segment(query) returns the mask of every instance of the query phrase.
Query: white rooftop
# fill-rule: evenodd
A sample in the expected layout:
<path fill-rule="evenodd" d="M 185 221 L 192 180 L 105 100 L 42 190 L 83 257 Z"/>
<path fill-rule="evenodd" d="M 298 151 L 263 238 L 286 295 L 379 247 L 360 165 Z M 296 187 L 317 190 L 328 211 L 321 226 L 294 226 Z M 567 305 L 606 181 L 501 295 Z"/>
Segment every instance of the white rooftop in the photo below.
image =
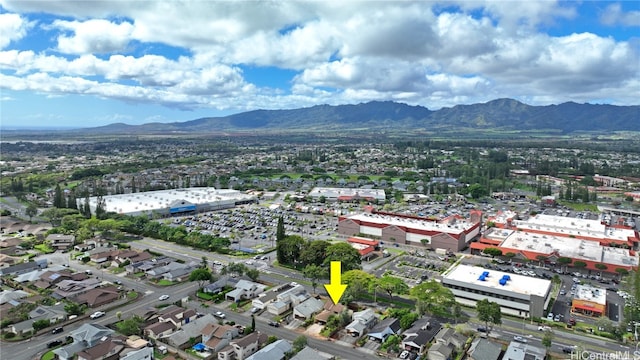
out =
<path fill-rule="evenodd" d="M 466 265 L 459 265 L 442 277 L 445 279 L 453 280 L 470 284 L 474 284 L 477 287 L 481 287 L 497 289 L 509 291 L 516 293 L 544 297 L 546 296 L 551 286 L 551 281 L 549 280 L 492 270 L 488 270 L 481 267 Z M 503 275 L 507 275 L 511 278 L 502 286 L 499 282 Z M 484 272 L 488 272 L 489 276 L 483 281 L 479 279 Z"/>
<path fill-rule="evenodd" d="M 512 224 L 519 229 L 552 232 L 557 234 L 590 237 L 597 239 L 608 239 L 622 241 L 628 241 L 629 238 L 635 238 L 636 235 L 633 229 L 626 229 L 614 228 L 601 223 L 600 220 L 583 219 L 551 215 L 539 214 L 526 220 L 513 220 Z"/>
<path fill-rule="evenodd" d="M 336 198 L 342 196 L 355 196 L 356 194 L 360 197 L 365 198 L 371 197 L 380 200 L 386 200 L 385 190 L 381 189 L 348 188 L 324 187 L 315 187 L 309 192 L 309 196 L 315 197 L 319 197 L 324 196 L 328 198 Z"/>
<path fill-rule="evenodd" d="M 105 203 L 106 211 L 127 214 L 168 208 L 178 202 L 185 201 L 190 204 L 197 205 L 211 203 L 234 202 L 237 200 L 247 200 L 253 198 L 254 196 L 230 189 L 216 189 L 213 187 L 200 187 L 196 188 L 187 188 L 153 191 L 136 193 L 102 196 Z M 97 198 L 92 196 L 89 200 L 91 209 L 95 209 Z M 80 199 L 77 201 L 81 202 L 84 200 Z"/>
<path fill-rule="evenodd" d="M 606 290 L 601 288 L 594 287 L 590 285 L 577 285 L 576 288 L 574 299 L 575 300 L 587 301 L 601 305 L 606 305 Z"/>
<path fill-rule="evenodd" d="M 628 266 L 638 266 L 638 257 L 630 254 L 629 250 L 620 248 L 606 247 L 602 246 L 596 241 L 585 240 L 574 238 L 567 236 L 554 236 L 507 229 L 502 229 L 494 228 L 490 231 L 485 233 L 483 236 L 488 239 L 492 239 L 501 240 L 502 242 L 499 246 L 503 248 L 532 252 L 549 255 L 555 252 L 558 256 L 586 260 L 608 264 Z"/>
<path fill-rule="evenodd" d="M 438 222 L 430 220 L 426 220 L 411 218 L 407 218 L 396 216 L 382 214 L 364 213 L 357 214 L 348 216 L 349 219 L 374 223 L 379 224 L 385 224 L 406 227 L 410 229 L 429 231 L 433 231 L 451 234 L 459 234 L 472 228 L 475 224 L 464 220 L 455 218 L 455 221 L 445 222 Z"/>

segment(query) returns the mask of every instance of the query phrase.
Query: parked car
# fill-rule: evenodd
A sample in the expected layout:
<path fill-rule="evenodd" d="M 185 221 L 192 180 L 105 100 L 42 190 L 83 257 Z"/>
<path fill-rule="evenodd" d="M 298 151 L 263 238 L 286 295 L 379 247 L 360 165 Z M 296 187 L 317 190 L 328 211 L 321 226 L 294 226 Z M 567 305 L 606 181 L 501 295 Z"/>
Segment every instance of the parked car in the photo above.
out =
<path fill-rule="evenodd" d="M 404 351 L 403 350 L 401 354 L 400 352 L 399 358 L 402 359 L 407 359 L 410 353 L 408 352 L 410 351 L 405 350 Z"/>
<path fill-rule="evenodd" d="M 169 299 L 170 296 L 165 294 L 163 296 L 162 294 L 159 298 L 160 301 L 163 301 Z"/>
<path fill-rule="evenodd" d="M 91 320 L 92 319 L 96 319 L 101 317 L 105 315 L 106 313 L 102 311 L 97 311 L 90 315 Z"/>
<path fill-rule="evenodd" d="M 61 333 L 64 331 L 63 327 L 57 327 L 52 330 L 52 334 L 56 334 Z"/>
<path fill-rule="evenodd" d="M 61 340 L 56 340 L 49 342 L 47 345 L 48 348 L 53 348 L 62 345 L 63 341 Z"/>
<path fill-rule="evenodd" d="M 256 307 L 254 307 L 249 311 L 253 314 L 254 314 L 260 311 L 260 309 Z"/>
<path fill-rule="evenodd" d="M 220 311 L 218 311 L 213 314 L 213 315 L 218 318 L 222 319 L 226 318 L 226 315 Z"/>

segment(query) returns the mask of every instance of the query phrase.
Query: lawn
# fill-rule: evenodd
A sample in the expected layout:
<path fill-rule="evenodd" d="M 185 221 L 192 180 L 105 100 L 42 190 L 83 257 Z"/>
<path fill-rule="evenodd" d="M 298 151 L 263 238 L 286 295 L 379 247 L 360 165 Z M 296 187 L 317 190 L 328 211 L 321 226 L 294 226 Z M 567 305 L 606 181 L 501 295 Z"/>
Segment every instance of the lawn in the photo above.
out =
<path fill-rule="evenodd" d="M 163 279 L 163 280 L 158 281 L 157 285 L 162 286 L 169 286 L 175 284 L 172 281 L 166 280 Z"/>
<path fill-rule="evenodd" d="M 51 351 L 47 351 L 41 358 L 41 360 L 51 360 L 55 359 L 55 355 L 52 350 Z"/>
<path fill-rule="evenodd" d="M 35 249 L 45 254 L 49 254 L 54 252 L 56 251 L 47 244 L 37 244 L 39 245 L 35 245 L 34 248 Z"/>

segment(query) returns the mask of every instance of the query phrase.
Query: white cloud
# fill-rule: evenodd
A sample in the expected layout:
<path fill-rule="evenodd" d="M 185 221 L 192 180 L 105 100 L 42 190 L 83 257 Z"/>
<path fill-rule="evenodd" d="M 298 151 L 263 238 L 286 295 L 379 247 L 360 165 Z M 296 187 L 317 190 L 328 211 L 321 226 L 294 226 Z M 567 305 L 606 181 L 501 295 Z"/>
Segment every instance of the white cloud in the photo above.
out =
<path fill-rule="evenodd" d="M 64 30 L 69 30 L 73 32 L 73 36 L 60 35 L 58 38 L 58 50 L 64 53 L 70 54 L 111 53 L 125 50 L 130 40 L 133 29 L 133 25 L 127 22 L 116 24 L 106 20 L 98 19 L 93 19 L 82 22 L 74 21 L 55 20 L 52 26 Z"/>
<path fill-rule="evenodd" d="M 640 11 L 636 10 L 625 12 L 623 12 L 621 5 L 618 3 L 608 5 L 600 16 L 600 21 L 604 24 L 610 26 L 621 25 L 625 26 L 634 27 L 640 26 Z"/>
<path fill-rule="evenodd" d="M 6 47 L 13 41 L 17 41 L 23 38 L 26 34 L 28 29 L 34 25 L 27 21 L 17 14 L 1 13 L 0 16 L 0 50 Z"/>

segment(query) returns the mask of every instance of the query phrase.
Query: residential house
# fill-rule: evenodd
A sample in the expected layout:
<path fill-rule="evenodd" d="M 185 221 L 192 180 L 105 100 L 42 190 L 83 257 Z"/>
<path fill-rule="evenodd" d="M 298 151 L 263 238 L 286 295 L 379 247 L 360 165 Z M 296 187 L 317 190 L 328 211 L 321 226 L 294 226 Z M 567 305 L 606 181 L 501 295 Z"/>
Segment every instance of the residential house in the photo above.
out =
<path fill-rule="evenodd" d="M 71 360 L 78 353 L 84 350 L 92 347 L 102 342 L 111 337 L 114 333 L 114 331 L 102 325 L 91 323 L 85 323 L 75 330 L 70 332 L 70 336 L 74 339 L 71 344 L 58 348 L 53 351 L 59 360 Z"/>
<path fill-rule="evenodd" d="M 154 350 L 151 346 L 138 349 L 131 349 L 125 348 L 120 354 L 120 360 L 154 360 Z"/>
<path fill-rule="evenodd" d="M 322 312 L 315 317 L 315 322 L 322 324 L 326 324 L 330 316 L 333 315 L 339 314 L 347 308 L 340 303 L 336 304 L 329 300 L 325 304 Z"/>
<path fill-rule="evenodd" d="M 77 360 L 102 360 L 106 359 L 117 358 L 117 355 L 123 350 L 125 346 L 122 340 L 118 339 L 110 338 L 91 347 L 83 350 L 77 353 Z"/>
<path fill-rule="evenodd" d="M 75 235 L 55 234 L 49 234 L 45 240 L 50 242 L 51 247 L 57 250 L 61 250 L 65 251 L 70 249 L 73 247 L 75 240 Z"/>
<path fill-rule="evenodd" d="M 246 360 L 280 360 L 284 359 L 286 354 L 291 352 L 292 348 L 291 344 L 287 341 L 281 339 L 269 344 L 256 352 L 252 355 L 246 358 Z"/>
<path fill-rule="evenodd" d="M 274 301 L 267 305 L 267 311 L 274 315 L 280 315 L 285 312 L 291 309 L 305 300 L 310 296 L 302 285 L 295 284 L 292 288 L 281 293 L 277 295 L 275 301 Z"/>
<path fill-rule="evenodd" d="M 195 270 L 196 266 L 192 265 L 188 265 L 190 266 L 186 266 L 168 271 L 162 275 L 162 279 L 174 282 L 180 282 L 188 280 L 191 273 Z"/>
<path fill-rule="evenodd" d="M 193 309 L 187 309 L 183 308 L 173 305 L 171 305 L 162 310 L 158 317 L 158 322 L 170 322 L 178 329 L 182 328 L 182 326 L 191 322 L 197 318 L 197 312 Z"/>
<path fill-rule="evenodd" d="M 458 333 L 452 328 L 442 328 L 435 336 L 435 341 L 447 345 L 451 345 L 453 349 L 458 350 L 463 349 L 468 338 L 462 334 Z"/>
<path fill-rule="evenodd" d="M 196 343 L 201 342 L 202 338 L 202 330 L 210 323 L 217 322 L 216 318 L 212 314 L 207 314 L 190 322 L 189 322 L 182 325 L 181 329 L 175 331 L 162 340 L 170 345 L 182 349 L 187 349 L 190 345 L 193 338 Z"/>
<path fill-rule="evenodd" d="M 215 282 L 207 285 L 203 288 L 203 292 L 210 294 L 217 294 L 221 292 L 225 287 L 235 287 L 238 281 L 230 276 L 223 276 Z"/>
<path fill-rule="evenodd" d="M 313 297 L 309 297 L 308 299 L 299 304 L 295 306 L 293 312 L 294 318 L 305 320 L 311 319 L 314 315 L 321 311 L 323 308 L 324 303 L 320 300 Z"/>
<path fill-rule="evenodd" d="M 318 350 L 306 346 L 293 357 L 292 356 L 291 360 L 335 360 L 335 356 L 333 355 L 318 351 Z"/>
<path fill-rule="evenodd" d="M 442 326 L 440 322 L 433 318 L 421 318 L 416 320 L 412 326 L 404 331 L 403 334 L 402 348 L 411 351 L 418 353 L 423 353 L 427 346 L 441 330 Z"/>
<path fill-rule="evenodd" d="M 432 360 L 451 360 L 453 353 L 453 348 L 442 343 L 436 341 L 429 349 L 427 353 L 427 359 Z"/>
<path fill-rule="evenodd" d="M 166 322 L 157 322 L 147 326 L 144 328 L 143 332 L 145 336 L 151 339 L 157 339 L 167 337 L 177 329 L 176 325 L 173 323 L 168 321 Z"/>
<path fill-rule="evenodd" d="M 30 294 L 22 290 L 4 290 L 0 292 L 0 305 L 4 304 L 8 302 L 18 300 L 26 297 Z"/>
<path fill-rule="evenodd" d="M 532 345 L 531 344 L 512 341 L 505 352 L 503 359 L 514 360 L 544 360 L 546 357 L 546 349 Z"/>
<path fill-rule="evenodd" d="M 146 277 L 152 279 L 161 279 L 165 273 L 168 273 L 175 270 L 189 268 L 192 270 L 196 267 L 190 264 L 184 264 L 174 261 L 163 266 L 153 268 L 149 270 L 145 271 Z"/>
<path fill-rule="evenodd" d="M 355 337 L 359 337 L 363 335 L 367 331 L 374 326 L 377 321 L 377 316 L 376 318 L 375 313 L 372 309 L 368 308 L 358 312 L 354 312 L 352 317 L 353 321 L 345 327 L 346 332 Z"/>
<path fill-rule="evenodd" d="M 9 238 L 7 238 L 0 240 L 0 248 L 14 247 L 19 245 L 21 244 L 23 240 L 19 238 L 11 237 Z"/>
<path fill-rule="evenodd" d="M 33 323 L 40 320 L 48 320 L 50 324 L 54 324 L 66 320 L 67 314 L 64 308 L 64 303 L 52 306 L 45 306 L 41 305 L 29 312 L 29 319 L 10 325 L 11 332 L 13 332 L 20 335 L 34 332 Z"/>
<path fill-rule="evenodd" d="M 218 360 L 244 360 L 258 350 L 262 344 L 266 343 L 269 336 L 258 331 L 259 332 L 253 332 L 241 338 L 235 340 L 218 352 Z"/>
<path fill-rule="evenodd" d="M 277 292 L 272 290 L 261 294 L 256 298 L 252 300 L 252 306 L 262 310 L 266 308 L 269 304 L 275 301 L 276 301 L 278 293 Z"/>
<path fill-rule="evenodd" d="M 216 352 L 229 345 L 230 341 L 235 338 L 239 336 L 239 329 L 236 327 L 228 325 L 220 325 L 216 323 L 210 323 L 203 329 L 202 334 L 202 342 L 209 351 Z"/>
<path fill-rule="evenodd" d="M 105 287 L 95 288 L 88 291 L 75 297 L 75 301 L 79 304 L 85 304 L 91 308 L 98 307 L 115 301 L 119 299 L 120 295 L 119 291 L 116 286 L 107 286 Z"/>
<path fill-rule="evenodd" d="M 84 280 L 88 278 L 87 274 L 81 272 L 77 273 L 73 273 L 68 269 L 58 271 L 45 271 L 44 273 L 40 274 L 39 279 L 34 282 L 33 285 L 41 289 L 47 289 L 60 282 L 64 280 L 70 280 L 79 281 Z"/>
<path fill-rule="evenodd" d="M 97 287 L 101 284 L 100 280 L 93 278 L 89 278 L 80 281 L 70 280 L 64 280 L 57 284 L 52 296 L 58 299 L 71 298 L 77 296 Z"/>
<path fill-rule="evenodd" d="M 0 251 L 0 268 L 5 268 L 20 262 L 23 259 L 6 254 L 1 250 Z"/>
<path fill-rule="evenodd" d="M 145 251 L 141 252 L 130 250 L 121 250 L 114 258 L 112 262 L 112 266 L 119 266 L 126 263 L 129 264 L 149 260 L 153 257 L 149 252 Z"/>
<path fill-rule="evenodd" d="M 231 291 L 226 294 L 226 299 L 231 301 L 238 302 L 242 300 L 252 299 L 256 297 L 260 294 L 264 292 L 265 285 L 260 284 L 247 280 L 242 279 L 237 282 L 235 289 Z"/>
<path fill-rule="evenodd" d="M 372 328 L 368 335 L 371 340 L 376 340 L 382 342 L 390 335 L 399 334 L 401 328 L 398 318 L 386 318 L 378 323 L 377 325 Z"/>
<path fill-rule="evenodd" d="M 502 350 L 500 345 L 486 339 L 482 338 L 476 338 L 472 343 L 467 353 L 469 360 L 499 360 Z"/>
<path fill-rule="evenodd" d="M 115 249 L 108 247 L 99 247 L 89 252 L 89 256 L 92 262 L 99 264 L 111 261 L 117 256 L 120 250 Z"/>
<path fill-rule="evenodd" d="M 48 259 L 41 259 L 33 261 L 20 263 L 6 267 L 0 269 L 0 276 L 13 275 L 13 276 L 28 273 L 33 271 L 42 269 L 47 268 L 48 264 Z"/>

